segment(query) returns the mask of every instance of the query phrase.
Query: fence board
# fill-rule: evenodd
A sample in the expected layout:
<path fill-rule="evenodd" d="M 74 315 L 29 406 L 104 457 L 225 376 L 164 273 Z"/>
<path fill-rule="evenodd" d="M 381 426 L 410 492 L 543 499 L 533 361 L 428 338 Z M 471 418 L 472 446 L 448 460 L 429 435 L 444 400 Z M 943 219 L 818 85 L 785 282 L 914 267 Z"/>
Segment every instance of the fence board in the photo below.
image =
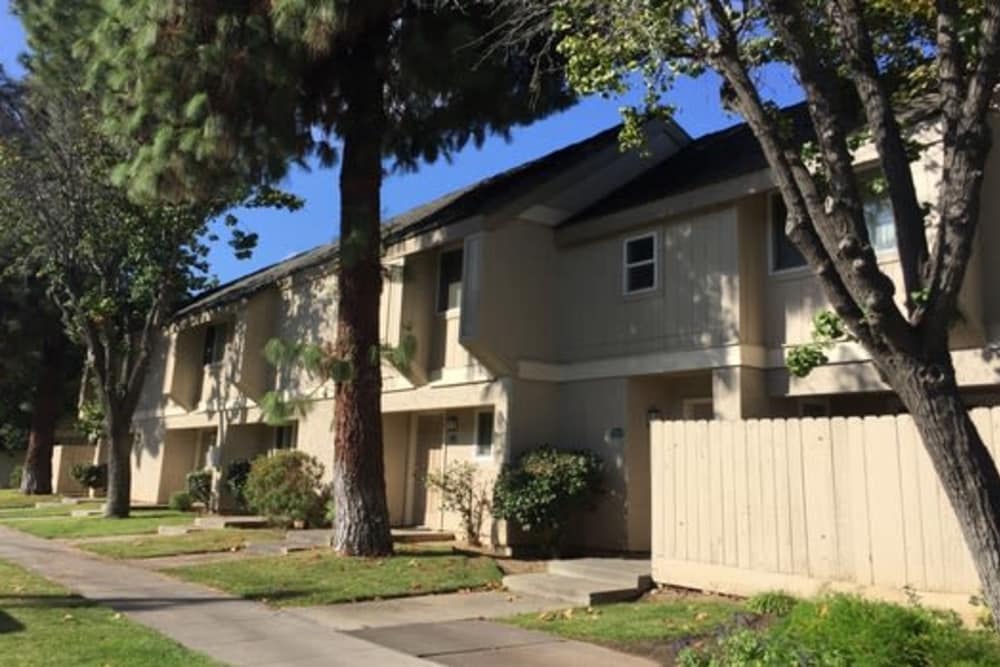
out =
<path fill-rule="evenodd" d="M 739 592 L 784 581 L 801 588 L 806 582 L 856 584 L 876 590 L 900 591 L 905 586 L 930 593 L 971 594 L 980 588 L 957 521 L 910 418 L 905 415 L 896 417 L 752 420 L 725 422 L 664 421 L 651 427 L 652 519 L 654 574 L 665 583 L 707 587 L 741 587 Z M 995 458 L 1000 447 L 1000 408 L 972 410 L 971 417 Z"/>

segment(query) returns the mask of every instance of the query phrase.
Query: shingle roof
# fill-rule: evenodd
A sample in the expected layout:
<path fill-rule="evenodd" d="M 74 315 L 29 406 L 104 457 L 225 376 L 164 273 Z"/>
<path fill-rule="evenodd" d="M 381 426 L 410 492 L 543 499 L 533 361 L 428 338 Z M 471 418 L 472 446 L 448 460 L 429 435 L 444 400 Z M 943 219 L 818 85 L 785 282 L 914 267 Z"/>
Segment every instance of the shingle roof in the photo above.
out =
<path fill-rule="evenodd" d="M 450 193 L 398 215 L 383 222 L 384 239 L 387 244 L 397 243 L 412 236 L 446 226 L 472 216 L 495 211 L 532 187 L 543 183 L 589 156 L 602 150 L 616 142 L 621 127 L 615 125 L 588 138 Z M 285 277 L 333 260 L 336 255 L 337 243 L 330 243 L 309 250 L 199 294 L 175 312 L 174 319 L 180 319 L 248 297 Z"/>
<path fill-rule="evenodd" d="M 701 136 L 600 200 L 563 222 L 560 227 L 582 223 L 706 186 L 767 169 L 768 165 L 762 150 L 752 131 L 745 122 Z M 814 140 L 815 134 L 806 102 L 783 107 L 782 112 L 790 126 L 794 143 L 799 144 Z M 921 122 L 938 113 L 939 107 L 936 97 L 928 96 L 911 102 L 898 113 L 899 123 L 905 127 Z M 858 108 L 857 128 L 864 121 Z"/>
<path fill-rule="evenodd" d="M 632 208 L 674 195 L 755 172 L 767 168 L 767 163 L 759 144 L 747 124 L 741 123 L 697 138 L 649 169 L 594 204 L 563 222 L 561 226 L 577 224 Z M 797 104 L 786 109 L 794 134 L 798 141 L 805 141 L 813 134 L 805 104 Z"/>

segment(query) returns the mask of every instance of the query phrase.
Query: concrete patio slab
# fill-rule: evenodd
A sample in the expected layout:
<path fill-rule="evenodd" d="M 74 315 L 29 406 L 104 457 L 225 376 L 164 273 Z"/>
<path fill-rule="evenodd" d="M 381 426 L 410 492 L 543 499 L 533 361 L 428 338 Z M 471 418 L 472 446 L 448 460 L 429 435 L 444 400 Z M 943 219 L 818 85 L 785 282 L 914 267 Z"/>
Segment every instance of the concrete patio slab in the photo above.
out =
<path fill-rule="evenodd" d="M 544 633 L 526 630 L 484 620 L 461 621 L 372 628 L 350 633 L 355 636 L 377 644 L 440 664 L 468 667 L 487 667 L 517 665 L 521 667 L 604 667 L 611 665 L 618 667 L 653 667 L 656 663 L 640 657 L 624 654 L 599 646 L 582 642 L 564 640 Z"/>
<path fill-rule="evenodd" d="M 474 619 L 499 618 L 517 614 L 549 611 L 565 609 L 568 605 L 558 601 L 528 596 L 519 596 L 497 591 L 444 594 L 290 609 L 289 613 L 303 616 L 334 630 L 351 631 L 372 628 Z"/>

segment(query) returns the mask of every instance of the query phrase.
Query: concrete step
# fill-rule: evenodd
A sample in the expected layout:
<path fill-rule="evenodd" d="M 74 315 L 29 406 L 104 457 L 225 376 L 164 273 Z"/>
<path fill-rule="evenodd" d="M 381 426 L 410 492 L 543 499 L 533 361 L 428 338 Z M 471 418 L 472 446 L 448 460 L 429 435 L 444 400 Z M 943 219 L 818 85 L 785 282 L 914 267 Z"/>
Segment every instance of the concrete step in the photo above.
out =
<path fill-rule="evenodd" d="M 194 519 L 194 526 L 198 528 L 207 529 L 242 528 L 260 528 L 267 527 L 268 523 L 264 517 L 256 516 L 205 516 Z"/>
<path fill-rule="evenodd" d="M 333 536 L 333 531 L 326 529 L 307 529 L 303 530 L 291 530 L 287 531 L 284 545 L 289 548 L 295 549 L 323 547 L 329 548 L 332 544 Z"/>
<path fill-rule="evenodd" d="M 585 606 L 636 599 L 643 592 L 634 586 L 625 586 L 597 580 L 549 573 L 512 574 L 504 577 L 503 584 L 510 591 L 521 594 L 561 600 L 577 606 Z"/>
<path fill-rule="evenodd" d="M 624 588 L 635 588 L 642 592 L 650 589 L 653 585 L 651 574 L 651 565 L 650 560 L 610 558 L 576 558 L 578 559 L 556 560 L 550 561 L 547 566 L 547 571 L 552 574 L 589 579 L 604 582 Z"/>
<path fill-rule="evenodd" d="M 204 529 L 189 525 L 162 525 L 158 527 L 157 534 L 163 536 L 180 536 L 202 531 Z"/>
<path fill-rule="evenodd" d="M 452 531 L 439 530 L 426 528 L 394 528 L 391 530 L 393 541 L 397 543 L 419 543 L 450 542 L 455 540 L 455 533 Z"/>

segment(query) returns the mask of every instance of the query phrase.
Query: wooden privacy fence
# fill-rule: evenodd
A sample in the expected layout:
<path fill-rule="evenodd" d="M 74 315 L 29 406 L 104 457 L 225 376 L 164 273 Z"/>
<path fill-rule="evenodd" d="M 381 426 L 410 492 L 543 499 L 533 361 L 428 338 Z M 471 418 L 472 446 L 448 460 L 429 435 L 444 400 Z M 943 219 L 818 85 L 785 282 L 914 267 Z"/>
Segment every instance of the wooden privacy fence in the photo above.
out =
<path fill-rule="evenodd" d="M 909 415 L 857 418 L 720 421 L 662 421 L 651 423 L 652 525 L 653 577 L 657 582 L 741 594 L 777 589 L 809 595 L 824 587 L 853 590 L 898 600 L 907 589 L 925 592 L 951 605 L 981 589 L 958 523 Z M 1000 408 L 972 410 L 972 417 L 995 460 L 1000 442 Z"/>

